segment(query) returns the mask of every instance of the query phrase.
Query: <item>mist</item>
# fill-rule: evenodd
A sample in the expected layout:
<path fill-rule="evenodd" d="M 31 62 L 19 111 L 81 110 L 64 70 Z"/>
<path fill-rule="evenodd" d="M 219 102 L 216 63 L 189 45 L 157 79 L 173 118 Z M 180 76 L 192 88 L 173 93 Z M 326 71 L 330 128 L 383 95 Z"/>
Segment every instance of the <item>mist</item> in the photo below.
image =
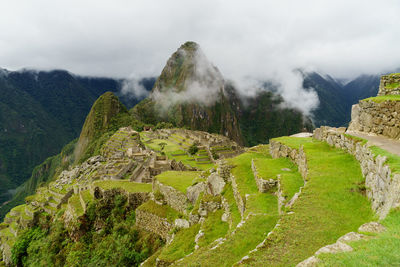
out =
<path fill-rule="evenodd" d="M 225 79 L 234 81 L 244 95 L 254 93 L 257 83 L 264 81 L 276 81 L 279 85 L 279 91 L 289 104 L 309 113 L 318 103 L 315 92 L 301 89 L 302 80 L 296 69 L 326 73 L 337 79 L 350 79 L 362 74 L 377 74 L 396 70 L 400 65 L 400 54 L 398 50 L 400 35 L 400 2 L 396 0 L 378 1 L 345 0 L 329 1 L 306 0 L 302 1 L 288 1 L 256 0 L 251 2 L 235 1 L 194 1 L 171 0 L 127 1 L 123 0 L 109 1 L 59 1 L 41 0 L 35 1 L 22 0 L 4 2 L 0 11 L 0 57 L 1 67 L 12 70 L 27 68 L 46 70 L 51 69 L 66 69 L 76 74 L 122 78 L 135 77 L 125 85 L 126 92 L 142 95 L 143 91 L 135 81 L 143 77 L 157 77 L 171 54 L 185 41 L 192 40 L 199 43 L 205 55 L 220 71 Z"/>

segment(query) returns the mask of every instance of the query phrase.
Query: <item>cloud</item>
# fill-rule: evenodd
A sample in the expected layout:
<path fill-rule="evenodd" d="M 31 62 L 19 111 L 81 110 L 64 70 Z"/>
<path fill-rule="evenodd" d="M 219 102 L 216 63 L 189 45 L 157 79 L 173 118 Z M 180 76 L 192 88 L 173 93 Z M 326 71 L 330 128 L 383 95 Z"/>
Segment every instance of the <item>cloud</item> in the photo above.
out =
<path fill-rule="evenodd" d="M 185 41 L 192 40 L 200 44 L 205 54 L 220 70 L 224 77 L 240 84 L 247 80 L 262 81 L 279 78 L 282 85 L 281 92 L 286 99 L 313 98 L 313 94 L 300 89 L 299 76 L 292 71 L 299 68 L 327 73 L 336 78 L 351 78 L 361 74 L 375 74 L 396 69 L 400 66 L 400 54 L 398 48 L 400 37 L 400 2 L 396 0 L 377 1 L 343 0 L 314 0 L 292 1 L 255 0 L 248 2 L 232 0 L 213 0 L 195 1 L 173 0 L 166 1 L 158 0 L 138 1 L 118 0 L 114 1 L 96 0 L 83 1 L 19 0 L 15 1 L 4 1 L 0 10 L 0 60 L 2 67 L 14 70 L 25 67 L 44 69 L 62 68 L 78 74 L 127 78 L 133 73 L 138 77 L 158 76 L 169 56 Z M 243 93 L 247 93 L 255 87 L 243 86 Z"/>
<path fill-rule="evenodd" d="M 183 64 L 186 69 L 186 77 L 183 83 L 176 84 L 179 86 L 183 86 L 186 90 L 182 90 L 179 88 L 162 88 L 156 87 L 151 96 L 160 105 L 161 111 L 166 111 L 170 106 L 181 103 L 199 103 L 207 106 L 212 104 L 219 99 L 219 94 L 224 90 L 224 80 L 218 69 L 209 61 L 200 48 L 197 48 L 194 52 L 189 54 L 183 49 L 178 49 L 177 52 L 180 58 L 184 58 L 185 60 Z M 167 66 L 171 66 L 175 61 L 180 59 L 171 58 L 167 65 Z M 189 70 L 193 68 L 193 74 Z"/>
<path fill-rule="evenodd" d="M 148 96 L 149 93 L 143 84 L 140 78 L 132 75 L 131 76 L 123 81 L 121 89 L 121 94 L 125 96 L 132 97 L 130 98 L 142 99 Z"/>

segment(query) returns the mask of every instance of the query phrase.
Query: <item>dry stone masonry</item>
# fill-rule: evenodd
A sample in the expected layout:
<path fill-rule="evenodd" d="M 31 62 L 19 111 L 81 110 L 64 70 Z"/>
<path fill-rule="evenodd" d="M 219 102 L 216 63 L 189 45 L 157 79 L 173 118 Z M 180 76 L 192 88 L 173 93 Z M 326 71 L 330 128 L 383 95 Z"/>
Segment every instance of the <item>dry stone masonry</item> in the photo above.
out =
<path fill-rule="evenodd" d="M 379 89 L 378 96 L 385 95 L 399 95 L 400 93 L 400 73 L 393 73 L 395 74 L 383 75 L 381 77 Z"/>
<path fill-rule="evenodd" d="M 353 105 L 351 115 L 352 120 L 349 126 L 349 131 L 358 131 L 380 135 L 383 135 L 395 139 L 400 139 L 400 101 L 386 101 L 379 103 L 373 101 L 369 101 L 361 100 L 358 105 Z"/>
<path fill-rule="evenodd" d="M 372 100 L 362 100 L 357 104 L 352 106 L 351 118 L 351 122 L 349 126 L 349 131 L 358 131 L 380 135 L 395 139 L 400 139 L 400 101 L 388 100 L 379 103 Z M 378 96 L 391 95 L 400 95 L 400 75 L 398 72 L 397 74 L 383 75 L 381 79 Z"/>
<path fill-rule="evenodd" d="M 365 183 L 367 195 L 371 202 L 373 210 L 383 219 L 387 215 L 391 208 L 398 207 L 400 204 L 400 174 L 392 174 L 391 170 L 388 165 L 385 164 L 387 158 L 380 155 L 376 156 L 372 153 L 367 144 L 364 144 L 357 139 L 351 138 L 351 136 L 345 134 L 345 128 L 333 128 L 324 126 L 315 130 L 314 131 L 314 138 L 326 142 L 332 146 L 343 149 L 354 156 L 359 162 L 361 167 L 362 173 L 366 180 Z"/>

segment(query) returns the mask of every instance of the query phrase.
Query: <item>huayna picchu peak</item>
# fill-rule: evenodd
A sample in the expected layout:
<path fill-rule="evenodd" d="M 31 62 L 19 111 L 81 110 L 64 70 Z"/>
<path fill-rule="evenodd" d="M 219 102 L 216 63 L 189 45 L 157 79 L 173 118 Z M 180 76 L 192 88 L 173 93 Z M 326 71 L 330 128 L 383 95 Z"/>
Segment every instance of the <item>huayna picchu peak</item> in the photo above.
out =
<path fill-rule="evenodd" d="M 206 57 L 197 43 L 191 42 L 186 42 L 169 58 L 164 68 L 155 83 L 150 96 L 134 107 L 132 111 L 137 119 L 147 123 L 154 124 L 161 122 L 169 122 L 178 127 L 187 127 L 194 130 L 199 130 L 222 134 L 234 140 L 240 144 L 247 144 L 265 143 L 269 138 L 301 131 L 305 128 L 311 130 L 312 122 L 295 109 L 282 107 L 283 99 L 269 91 L 261 90 L 255 97 L 248 97 L 242 96 L 232 83 L 225 81 L 219 70 Z M 256 124 L 248 125 L 250 118 L 256 119 Z M 274 125 L 267 126 L 269 119 Z M 257 130 L 252 128 L 257 125 Z M 286 125 L 281 124 L 285 121 Z"/>

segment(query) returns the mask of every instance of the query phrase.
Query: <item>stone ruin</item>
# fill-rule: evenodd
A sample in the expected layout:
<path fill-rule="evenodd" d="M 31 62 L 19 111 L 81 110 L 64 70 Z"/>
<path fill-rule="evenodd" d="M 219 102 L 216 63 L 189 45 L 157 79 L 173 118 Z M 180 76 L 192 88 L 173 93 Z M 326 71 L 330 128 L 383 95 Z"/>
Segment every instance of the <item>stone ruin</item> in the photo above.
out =
<path fill-rule="evenodd" d="M 351 121 L 348 130 L 351 131 L 356 131 L 384 136 L 395 139 L 400 139 L 400 101 L 392 100 L 383 101 L 378 103 L 372 100 L 362 100 L 357 104 L 352 106 Z M 387 95 L 400 95 L 400 74 L 394 74 L 390 75 L 382 75 L 378 96 Z"/>
<path fill-rule="evenodd" d="M 396 74 L 382 75 L 381 77 L 379 89 L 378 96 L 389 95 L 400 95 L 400 73 L 394 73 Z"/>

